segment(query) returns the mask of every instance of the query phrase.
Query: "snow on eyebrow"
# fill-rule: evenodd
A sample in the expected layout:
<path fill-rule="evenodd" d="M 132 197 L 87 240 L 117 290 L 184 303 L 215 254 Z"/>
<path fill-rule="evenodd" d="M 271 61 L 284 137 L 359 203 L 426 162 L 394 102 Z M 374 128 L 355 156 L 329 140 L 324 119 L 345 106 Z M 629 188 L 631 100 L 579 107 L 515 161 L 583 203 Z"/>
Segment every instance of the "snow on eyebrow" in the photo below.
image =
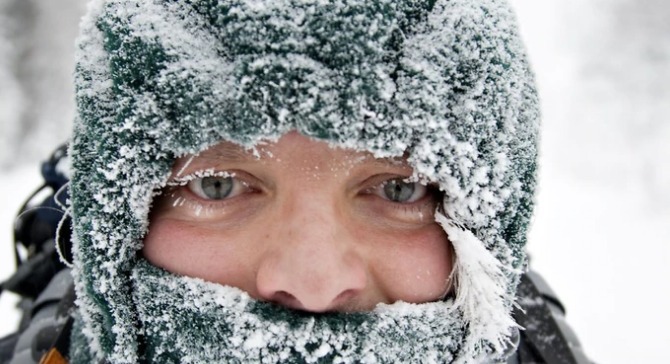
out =
<path fill-rule="evenodd" d="M 182 157 L 175 162 L 173 169 L 175 177 L 181 177 L 187 170 L 191 171 L 203 169 L 208 170 L 217 165 L 224 166 L 229 163 L 252 163 L 260 161 L 275 161 L 281 163 L 285 163 L 310 156 L 306 154 L 298 154 L 282 155 L 278 153 L 276 146 L 277 141 L 263 141 L 253 148 L 244 147 L 234 143 L 223 141 L 199 153 Z M 313 142 L 326 144 L 336 157 L 324 166 L 314 165 L 310 168 L 316 170 L 328 167 L 333 170 L 342 169 L 350 169 L 362 165 L 373 166 L 379 168 L 410 168 L 406 156 L 376 156 L 371 152 L 337 145 L 314 139 Z M 281 140 L 280 136 L 277 140 Z"/>
<path fill-rule="evenodd" d="M 189 174 L 185 176 L 177 176 L 168 182 L 166 186 L 183 186 L 196 179 L 204 178 L 209 177 L 215 177 L 232 178 L 236 176 L 235 172 L 221 171 L 217 171 L 211 168 L 204 170 L 199 170 L 193 173 Z"/>

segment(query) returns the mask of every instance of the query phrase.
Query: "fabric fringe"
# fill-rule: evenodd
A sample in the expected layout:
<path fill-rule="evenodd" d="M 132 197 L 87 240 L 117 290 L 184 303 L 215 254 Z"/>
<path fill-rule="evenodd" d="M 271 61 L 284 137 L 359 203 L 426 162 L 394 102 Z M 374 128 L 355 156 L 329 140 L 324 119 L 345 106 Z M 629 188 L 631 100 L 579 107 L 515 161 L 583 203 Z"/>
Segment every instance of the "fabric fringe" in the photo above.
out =
<path fill-rule="evenodd" d="M 501 356 L 510 342 L 509 336 L 513 330 L 520 327 L 512 317 L 511 311 L 506 302 L 509 295 L 506 291 L 508 280 L 504 272 L 505 268 L 473 233 L 456 222 L 438 211 L 435 216 L 438 223 L 442 226 L 454 248 L 456 257 L 451 279 L 455 280 L 456 290 L 456 297 L 454 303 L 454 308 L 462 312 L 466 323 L 469 327 L 469 332 L 463 346 L 463 354 L 457 363 L 479 362 L 484 357 L 492 354 L 496 357 Z"/>

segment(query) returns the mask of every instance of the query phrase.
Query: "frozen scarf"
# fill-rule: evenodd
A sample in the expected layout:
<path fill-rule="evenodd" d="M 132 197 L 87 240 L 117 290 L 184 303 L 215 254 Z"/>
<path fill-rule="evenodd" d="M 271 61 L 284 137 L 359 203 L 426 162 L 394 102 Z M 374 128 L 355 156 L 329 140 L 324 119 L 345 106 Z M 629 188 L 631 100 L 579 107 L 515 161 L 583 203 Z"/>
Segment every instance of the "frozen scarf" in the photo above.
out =
<path fill-rule="evenodd" d="M 509 6 L 502 0 L 349 1 L 93 0 L 82 23 L 76 71 L 78 113 L 70 152 L 74 170 L 71 184 L 77 324 L 86 343 L 72 362 L 106 361 L 110 363 L 137 363 L 145 360 L 185 362 L 234 361 L 250 354 L 252 361 L 283 362 L 372 362 L 423 361 L 473 363 L 503 359 L 516 326 L 510 315 L 518 279 L 525 265 L 524 247 L 535 185 L 538 102 L 532 78 Z M 364 314 L 306 315 L 250 300 L 237 291 L 155 270 L 138 259 L 153 197 L 166 184 L 175 159 L 226 140 L 250 147 L 262 139 L 274 139 L 291 130 L 344 147 L 369 151 L 380 157 L 406 155 L 418 178 L 438 184 L 445 196 L 443 214 L 436 215 L 455 247 L 457 288 L 453 300 L 409 306 L 399 303 Z"/>

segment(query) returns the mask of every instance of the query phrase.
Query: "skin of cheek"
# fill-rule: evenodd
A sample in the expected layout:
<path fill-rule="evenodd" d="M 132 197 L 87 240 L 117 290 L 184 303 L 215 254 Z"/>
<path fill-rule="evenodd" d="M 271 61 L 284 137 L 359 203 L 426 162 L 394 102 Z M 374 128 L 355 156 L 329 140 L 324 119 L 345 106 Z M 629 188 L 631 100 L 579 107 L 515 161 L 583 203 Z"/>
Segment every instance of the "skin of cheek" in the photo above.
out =
<path fill-rule="evenodd" d="M 391 303 L 399 300 L 412 303 L 419 303 L 439 300 L 445 295 L 452 266 L 452 250 L 444 232 L 436 223 L 412 231 L 393 229 L 380 229 L 368 224 L 362 224 L 354 229 L 353 238 L 359 241 L 360 255 L 366 260 L 371 282 L 367 289 L 374 292 L 363 292 L 363 301 L 378 300 L 362 304 L 371 308 L 382 300 Z M 261 248 L 249 242 L 267 240 L 267 234 L 258 235 L 243 229 L 229 229 L 222 235 L 219 229 L 200 224 L 167 217 L 153 219 L 143 250 L 145 257 L 155 264 L 174 273 L 201 278 L 208 281 L 241 288 L 254 297 L 258 297 L 255 286 L 255 268 L 258 260 L 264 253 Z"/>
<path fill-rule="evenodd" d="M 210 282 L 238 287 L 254 295 L 254 277 L 253 264 L 249 264 L 255 255 L 253 249 L 247 244 L 238 244 L 246 239 L 240 238 L 237 229 L 229 229 L 225 235 L 220 233 L 219 229 L 202 224 L 166 217 L 152 219 L 149 232 L 144 241 L 143 255 L 152 263 L 169 271 L 177 274 L 200 278 Z"/>
<path fill-rule="evenodd" d="M 436 224 L 432 224 L 413 231 L 385 229 L 386 230 L 364 229 L 360 230 L 362 240 L 369 242 L 370 268 L 372 273 L 392 302 L 399 301 L 414 303 L 432 302 L 443 298 L 450 287 L 449 279 L 452 269 L 452 249 L 444 231 Z"/>

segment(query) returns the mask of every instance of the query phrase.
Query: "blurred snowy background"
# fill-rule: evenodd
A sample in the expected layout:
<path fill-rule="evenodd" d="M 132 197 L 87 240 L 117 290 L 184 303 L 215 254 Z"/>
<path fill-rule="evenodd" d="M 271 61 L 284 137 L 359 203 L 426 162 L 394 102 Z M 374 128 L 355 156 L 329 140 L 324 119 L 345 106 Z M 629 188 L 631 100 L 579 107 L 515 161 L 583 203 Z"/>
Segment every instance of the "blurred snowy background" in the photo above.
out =
<path fill-rule="evenodd" d="M 540 186 L 530 246 L 533 267 L 544 275 L 568 308 L 568 320 L 576 330 L 588 354 L 599 363 L 670 363 L 670 309 L 670 173 L 670 2 L 663 0 L 512 0 L 540 87 L 544 110 Z M 85 7 L 84 0 L 0 0 L 0 195 L 0 280 L 13 272 L 11 223 L 24 198 L 40 183 L 38 161 L 67 139 L 74 111 L 71 80 L 73 43 L 79 18 Z M 0 302 L 0 336 L 10 332 L 17 322 L 11 309 L 15 298 L 5 294 Z"/>

